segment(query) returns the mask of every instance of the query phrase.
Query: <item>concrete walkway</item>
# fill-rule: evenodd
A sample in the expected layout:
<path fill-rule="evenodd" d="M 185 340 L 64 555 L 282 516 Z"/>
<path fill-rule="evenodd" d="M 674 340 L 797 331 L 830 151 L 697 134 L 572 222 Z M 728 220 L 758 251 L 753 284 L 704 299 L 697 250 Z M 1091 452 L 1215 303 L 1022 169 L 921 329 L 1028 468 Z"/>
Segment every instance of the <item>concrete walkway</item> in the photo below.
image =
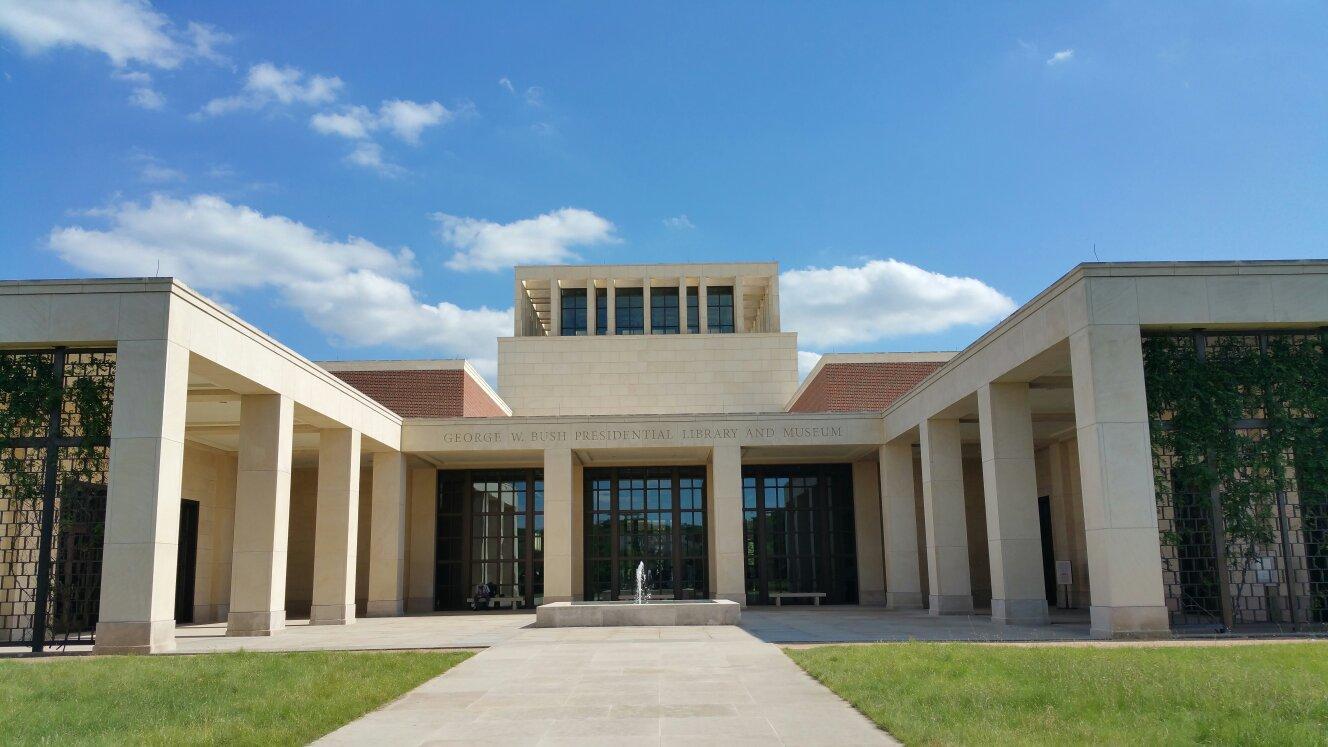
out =
<path fill-rule="evenodd" d="M 776 647 L 736 627 L 679 627 L 671 628 L 601 628 L 525 629 L 384 707 L 322 739 L 319 744 L 389 744 L 395 747 L 439 743 L 544 745 L 639 744 L 733 745 L 738 744 L 875 745 L 896 743 L 861 714 L 804 673 Z"/>

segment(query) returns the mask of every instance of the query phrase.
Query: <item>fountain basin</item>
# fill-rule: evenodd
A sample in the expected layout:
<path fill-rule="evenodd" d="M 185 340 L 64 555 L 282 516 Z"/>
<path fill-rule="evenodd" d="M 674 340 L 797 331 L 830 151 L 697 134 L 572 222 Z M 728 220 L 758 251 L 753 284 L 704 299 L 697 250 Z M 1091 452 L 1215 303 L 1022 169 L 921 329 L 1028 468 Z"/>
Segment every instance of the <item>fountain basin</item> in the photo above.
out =
<path fill-rule="evenodd" d="M 556 602 L 540 605 L 536 610 L 536 627 L 685 626 L 722 625 L 737 625 L 740 620 L 741 604 L 730 600 L 653 600 L 642 604 L 631 601 L 590 601 Z"/>

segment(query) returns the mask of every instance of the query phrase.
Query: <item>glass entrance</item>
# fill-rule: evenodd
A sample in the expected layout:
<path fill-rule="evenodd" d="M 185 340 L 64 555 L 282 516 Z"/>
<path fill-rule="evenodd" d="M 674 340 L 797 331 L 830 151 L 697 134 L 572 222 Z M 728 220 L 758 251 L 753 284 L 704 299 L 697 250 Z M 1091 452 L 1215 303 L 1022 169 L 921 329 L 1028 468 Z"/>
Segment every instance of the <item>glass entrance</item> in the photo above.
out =
<path fill-rule="evenodd" d="M 586 469 L 585 474 L 585 597 L 590 600 L 631 599 L 635 594 L 635 573 L 640 562 L 645 564 L 650 595 L 656 599 L 701 599 L 709 596 L 705 508 L 705 469 L 697 468 L 634 468 Z"/>
<path fill-rule="evenodd" d="M 496 587 L 496 596 L 505 599 L 519 599 L 528 609 L 543 602 L 543 570 L 544 496 L 543 471 L 538 469 L 521 470 L 443 471 L 438 472 L 437 529 L 435 585 L 435 610 L 465 609 L 478 584 L 489 584 Z"/>

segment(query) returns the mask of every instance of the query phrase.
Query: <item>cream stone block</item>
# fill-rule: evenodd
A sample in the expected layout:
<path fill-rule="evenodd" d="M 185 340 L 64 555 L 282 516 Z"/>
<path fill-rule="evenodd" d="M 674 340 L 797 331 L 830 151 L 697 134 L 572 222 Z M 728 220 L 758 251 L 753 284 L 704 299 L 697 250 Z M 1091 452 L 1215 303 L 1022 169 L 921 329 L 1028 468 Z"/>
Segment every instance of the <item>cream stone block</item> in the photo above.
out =
<path fill-rule="evenodd" d="M 1136 279 L 1139 308 L 1139 322 L 1145 324 L 1205 324 L 1211 321 L 1209 310 L 1206 279 L 1202 277 L 1184 276 L 1153 276 Z"/>
<path fill-rule="evenodd" d="M 1328 274 L 1318 273 L 1314 274 L 1279 276 L 1269 278 L 1273 298 L 1274 312 L 1274 320 L 1278 322 L 1322 322 L 1328 319 Z"/>
<path fill-rule="evenodd" d="M 1044 624 L 1048 621 L 1043 574 L 1032 424 L 1028 385 L 1024 383 L 987 384 L 978 390 L 979 424 L 990 574 L 992 585 L 992 616 L 995 623 Z"/>
<path fill-rule="evenodd" d="M 746 595 L 743 549 L 741 448 L 736 446 L 714 446 L 711 454 L 707 520 L 712 526 L 710 556 L 713 598 L 730 600 L 746 606 Z"/>
<path fill-rule="evenodd" d="M 545 603 L 573 601 L 573 557 L 575 550 L 572 543 L 573 525 L 573 456 L 570 448 L 559 447 L 544 449 L 544 509 L 545 513 L 544 556 L 544 599 Z"/>
<path fill-rule="evenodd" d="M 1095 324 L 1138 324 L 1139 320 L 1138 300 L 1134 278 L 1108 277 L 1091 277 L 1086 280 L 1090 307 L 1091 322 Z"/>
<path fill-rule="evenodd" d="M 437 501 L 437 470 L 432 467 L 411 469 L 410 474 L 411 485 L 408 531 L 409 543 L 407 573 L 407 593 L 406 606 L 408 612 L 433 612 L 434 589 Z"/>
<path fill-rule="evenodd" d="M 50 326 L 52 300 L 50 295 L 19 295 L 0 295 L 0 342 L 8 344 L 25 344 L 51 341 Z"/>
<path fill-rule="evenodd" d="M 404 614 L 407 496 L 406 458 L 402 452 L 388 451 L 373 453 L 368 599 L 366 612 L 369 617 L 399 616 Z"/>
<path fill-rule="evenodd" d="M 1078 361 L 1081 374 L 1073 377 L 1076 418 L 1083 422 L 1147 422 L 1147 406 L 1143 383 L 1142 344 L 1138 325 L 1092 325 L 1073 334 L 1070 339 L 1071 358 Z M 1114 361 L 1116 365 L 1086 365 L 1090 361 Z"/>
<path fill-rule="evenodd" d="M 360 433 L 350 429 L 325 429 L 319 433 L 319 442 L 312 596 L 310 624 L 352 624 L 355 617 L 356 540 L 358 535 L 359 486 L 361 454 Z"/>
<path fill-rule="evenodd" d="M 872 461 L 860 461 L 852 463 L 856 555 L 859 592 L 859 603 L 863 605 L 885 605 L 885 585 L 880 485 L 880 479 L 876 463 Z"/>
<path fill-rule="evenodd" d="M 98 638 L 98 650 L 105 652 L 155 652 L 173 649 L 174 599 L 184 446 L 184 418 L 189 359 L 189 352 L 162 339 L 119 346 L 114 394 Z M 101 636 L 102 625 L 108 634 L 104 645 Z"/>
<path fill-rule="evenodd" d="M 119 301 L 119 318 L 117 337 L 121 342 L 140 340 L 168 339 L 168 323 L 171 294 L 162 292 L 154 293 L 130 293 L 122 294 Z"/>
<path fill-rule="evenodd" d="M 235 636 L 267 636 L 279 632 L 285 625 L 285 596 L 291 477 L 290 470 L 293 433 L 293 400 L 273 393 L 241 396 L 239 464 L 237 474 L 232 580 L 227 634 Z"/>
<path fill-rule="evenodd" d="M 1271 279 L 1266 276 L 1235 275 L 1207 277 L 1210 318 L 1213 323 L 1265 323 L 1274 320 L 1273 286 Z"/>
<path fill-rule="evenodd" d="M 50 340 L 56 342 L 107 342 L 117 340 L 120 304 L 119 294 L 109 293 L 81 293 L 77 294 L 64 294 L 52 302 L 49 329 Z"/>
<path fill-rule="evenodd" d="M 930 614 L 971 612 L 973 607 L 967 543 L 967 535 L 959 421 L 947 419 L 927 419 L 920 425 L 920 438 L 922 445 L 924 516 L 926 531 L 929 587 L 931 597 Z"/>
<path fill-rule="evenodd" d="M 906 441 L 896 441 L 879 448 L 886 595 L 888 606 L 893 609 L 914 609 L 922 607 L 920 568 L 918 549 L 913 456 L 911 445 Z"/>

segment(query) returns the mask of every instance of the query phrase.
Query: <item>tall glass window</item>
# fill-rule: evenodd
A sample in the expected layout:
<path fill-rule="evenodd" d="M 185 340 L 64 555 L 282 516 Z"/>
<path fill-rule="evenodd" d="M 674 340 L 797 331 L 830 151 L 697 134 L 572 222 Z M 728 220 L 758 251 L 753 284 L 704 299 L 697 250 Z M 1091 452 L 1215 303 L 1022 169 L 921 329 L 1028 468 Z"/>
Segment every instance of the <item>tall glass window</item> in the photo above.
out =
<path fill-rule="evenodd" d="M 560 336 L 574 336 L 587 334 L 587 297 L 585 289 L 562 289 L 561 297 Z"/>
<path fill-rule="evenodd" d="M 497 596 L 519 598 L 526 607 L 536 606 L 543 601 L 543 578 L 544 488 L 541 470 L 463 471 L 440 471 L 438 482 L 435 589 L 435 610 L 464 609 L 479 584 L 492 584 L 497 587 Z"/>
<path fill-rule="evenodd" d="M 608 334 L 608 299 L 607 290 L 596 293 L 595 302 L 595 322 L 597 335 L 604 335 Z"/>
<path fill-rule="evenodd" d="M 705 517 L 705 470 L 696 468 L 627 468 L 586 470 L 585 597 L 591 600 L 631 599 L 635 593 L 635 575 L 638 565 L 644 562 L 651 598 L 699 599 L 709 597 Z"/>
<path fill-rule="evenodd" d="M 679 302 L 679 297 L 676 289 L 661 288 L 663 289 L 652 289 L 651 300 L 651 334 L 676 334 L 680 333 Z"/>
<path fill-rule="evenodd" d="M 712 286 L 707 288 L 707 321 L 708 331 L 712 333 L 731 333 L 735 332 L 734 319 L 733 287 L 729 286 Z"/>
<path fill-rule="evenodd" d="M 699 288 L 690 286 L 687 290 L 687 301 L 686 324 L 688 332 L 693 333 L 699 333 L 700 329 L 698 308 L 699 298 Z"/>
<path fill-rule="evenodd" d="M 826 603 L 856 603 L 858 599 L 851 472 L 847 465 L 744 467 L 743 490 L 744 558 L 748 604 L 769 604 L 775 592 L 818 592 L 826 594 Z"/>
<path fill-rule="evenodd" d="M 644 333 L 644 321 L 643 290 L 639 288 L 620 288 L 616 290 L 615 307 L 615 322 L 616 334 L 627 335 L 639 335 Z"/>

